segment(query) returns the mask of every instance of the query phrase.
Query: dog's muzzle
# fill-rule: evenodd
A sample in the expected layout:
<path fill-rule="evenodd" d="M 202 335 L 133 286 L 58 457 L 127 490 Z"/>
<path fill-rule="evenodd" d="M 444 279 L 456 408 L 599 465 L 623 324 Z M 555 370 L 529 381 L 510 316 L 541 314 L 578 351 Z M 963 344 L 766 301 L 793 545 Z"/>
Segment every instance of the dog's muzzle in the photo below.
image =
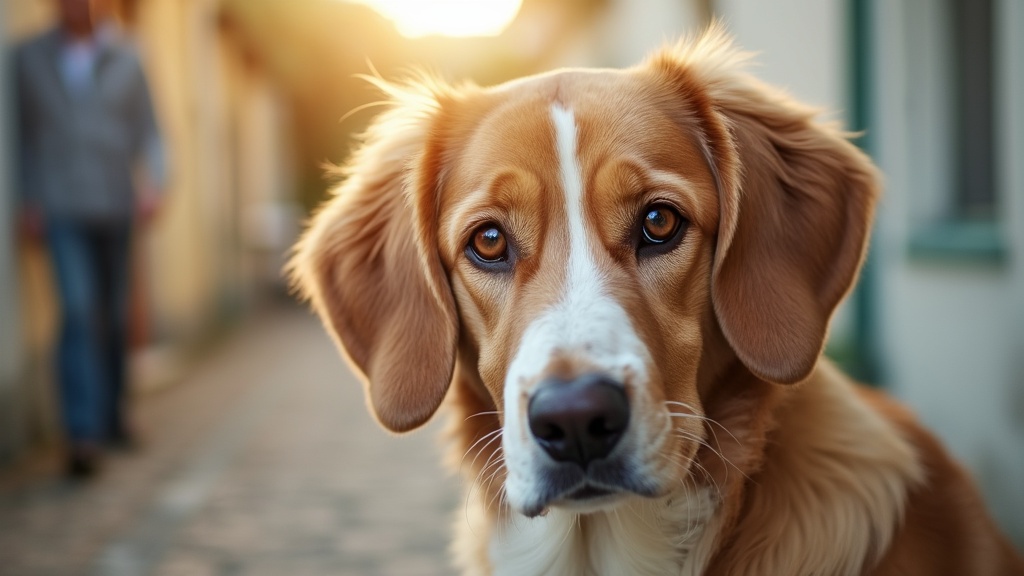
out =
<path fill-rule="evenodd" d="M 530 432 L 526 439 L 531 445 L 528 460 L 516 458 L 510 466 L 510 500 L 518 511 L 529 517 L 543 514 L 550 506 L 563 507 L 578 513 L 587 513 L 613 506 L 629 495 L 653 498 L 663 491 L 660 482 L 650 475 L 650 467 L 638 450 L 628 387 L 613 376 L 603 372 L 586 374 L 567 379 L 549 375 L 536 384 L 527 401 L 524 421 Z"/>

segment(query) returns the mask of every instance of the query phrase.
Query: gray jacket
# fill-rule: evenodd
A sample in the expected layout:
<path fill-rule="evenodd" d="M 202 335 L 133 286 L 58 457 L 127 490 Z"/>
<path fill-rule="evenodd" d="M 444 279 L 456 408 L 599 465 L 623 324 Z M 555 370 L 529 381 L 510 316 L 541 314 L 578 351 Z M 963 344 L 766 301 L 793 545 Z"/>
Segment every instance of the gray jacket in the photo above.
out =
<path fill-rule="evenodd" d="M 99 39 L 90 89 L 74 94 L 70 93 L 61 75 L 60 62 L 64 39 L 61 30 L 53 29 L 17 47 L 14 60 L 19 140 L 19 184 L 22 201 L 39 209 L 46 218 L 60 217 L 87 220 L 119 220 L 132 217 L 134 205 L 134 174 L 138 168 L 145 167 L 149 178 L 160 188 L 164 183 L 163 153 L 148 87 L 138 56 L 132 44 L 120 37 L 103 36 Z"/>

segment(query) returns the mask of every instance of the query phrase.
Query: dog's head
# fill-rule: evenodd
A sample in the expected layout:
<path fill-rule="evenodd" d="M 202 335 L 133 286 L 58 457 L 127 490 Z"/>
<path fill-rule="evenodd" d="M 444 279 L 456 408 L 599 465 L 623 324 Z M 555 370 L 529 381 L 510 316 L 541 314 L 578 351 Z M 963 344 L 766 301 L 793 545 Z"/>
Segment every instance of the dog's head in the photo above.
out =
<path fill-rule="evenodd" d="M 652 496 L 666 493 L 690 465 L 705 434 L 701 400 L 719 365 L 735 363 L 770 383 L 795 383 L 808 376 L 820 355 L 831 313 L 852 284 L 862 258 L 875 195 L 875 175 L 869 161 L 835 129 L 815 122 L 813 113 L 751 78 L 738 67 L 743 57 L 716 31 L 691 44 L 664 50 L 632 70 L 564 70 L 486 89 L 426 83 L 389 88 L 395 105 L 378 118 L 348 168 L 347 179 L 316 217 L 296 251 L 293 274 L 365 382 L 370 407 L 384 427 L 402 432 L 423 424 L 441 404 L 457 367 L 500 416 L 508 503 L 530 516 L 551 505 L 584 511 L 615 505 L 624 495 Z"/>

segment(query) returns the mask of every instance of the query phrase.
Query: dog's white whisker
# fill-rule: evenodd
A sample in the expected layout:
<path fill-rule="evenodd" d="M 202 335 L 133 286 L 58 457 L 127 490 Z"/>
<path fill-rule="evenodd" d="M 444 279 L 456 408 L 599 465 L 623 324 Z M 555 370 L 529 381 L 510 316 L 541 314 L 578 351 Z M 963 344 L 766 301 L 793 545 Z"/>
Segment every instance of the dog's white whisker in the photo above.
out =
<path fill-rule="evenodd" d="M 500 471 L 501 466 L 504 462 L 503 456 L 500 455 L 500 450 L 495 450 L 487 459 L 468 489 L 464 505 L 468 521 L 469 506 L 473 490 L 480 485 L 485 492 L 490 489 L 490 482 L 482 478 L 492 466 L 496 469 L 489 478 L 493 479 L 493 475 Z M 494 437 L 499 437 L 499 434 Z"/>
<path fill-rule="evenodd" d="M 698 418 L 717 426 L 725 432 L 738 444 L 740 443 L 734 434 L 725 426 L 714 419 L 702 414 L 690 405 L 684 402 L 674 401 L 665 401 L 665 405 L 673 405 L 685 408 L 691 411 L 691 414 L 674 413 L 669 409 L 669 413 L 673 415 L 693 417 Z M 710 432 L 714 433 L 713 429 L 709 429 Z"/>
<path fill-rule="evenodd" d="M 713 419 L 705 415 L 696 409 L 691 405 L 687 403 L 678 401 L 663 401 L 668 408 L 666 411 L 670 417 L 677 418 L 690 418 L 699 420 L 720 426 L 723 430 L 732 435 L 725 427 Z M 670 406 L 678 406 L 687 409 L 691 413 L 687 414 L 672 411 Z M 715 435 L 714 429 L 709 427 L 708 430 L 712 435 Z M 716 443 L 718 443 L 717 436 L 716 437 Z"/>
<path fill-rule="evenodd" d="M 706 441 L 686 432 L 687 436 L 686 439 L 697 442 L 706 447 L 714 453 L 727 464 L 749 480 L 749 476 L 744 472 L 722 453 L 720 448 L 716 448 Z M 737 443 L 739 443 L 738 439 L 723 425 L 711 418 L 696 413 L 692 414 L 683 414 L 670 411 L 666 412 L 672 418 L 691 418 L 717 425 L 728 434 Z M 716 445 L 720 447 L 721 443 L 718 438 L 712 427 L 707 427 L 706 430 L 711 433 Z M 665 404 L 678 405 L 693 410 L 693 408 L 684 402 L 666 401 Z M 679 429 L 675 429 L 674 432 L 685 432 Z"/>
<path fill-rule="evenodd" d="M 484 491 L 490 491 L 492 485 L 497 475 L 501 473 L 504 462 L 504 458 L 500 458 L 488 466 L 493 468 L 493 469 L 484 481 L 485 485 Z M 486 505 L 486 508 L 490 508 L 496 498 L 502 494 L 504 490 L 502 486 L 497 493 L 489 499 Z"/>
<path fill-rule="evenodd" d="M 486 442 L 476 453 L 471 463 L 471 466 L 475 464 L 481 452 L 482 452 L 496 439 L 500 439 L 501 434 L 501 430 L 500 428 L 486 434 L 476 441 L 467 449 L 459 463 L 460 470 L 470 452 L 481 442 L 486 440 Z"/>
<path fill-rule="evenodd" d="M 493 410 L 495 411 L 483 411 L 475 413 L 465 417 L 463 421 L 467 421 L 473 418 L 483 416 L 492 415 L 501 416 L 501 411 Z"/>
<path fill-rule="evenodd" d="M 737 466 L 718 449 L 705 440 L 698 437 L 687 431 L 679 429 L 673 429 L 672 433 L 682 439 L 691 441 L 705 447 L 721 459 L 725 463 L 729 465 L 726 469 L 726 482 L 728 479 L 728 467 L 733 468 L 747 479 L 750 480 L 749 476 L 741 469 Z"/>

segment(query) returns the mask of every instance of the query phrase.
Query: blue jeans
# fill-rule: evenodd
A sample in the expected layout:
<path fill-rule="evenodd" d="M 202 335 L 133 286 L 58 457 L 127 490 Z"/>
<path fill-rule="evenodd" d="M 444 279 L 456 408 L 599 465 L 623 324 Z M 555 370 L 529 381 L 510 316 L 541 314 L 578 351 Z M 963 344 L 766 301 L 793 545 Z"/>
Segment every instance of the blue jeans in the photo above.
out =
<path fill-rule="evenodd" d="M 61 328 L 57 353 L 57 373 L 62 419 L 66 435 L 71 442 L 93 441 L 98 442 L 121 438 L 125 433 L 125 397 L 128 298 L 129 294 L 130 226 L 127 222 L 98 224 L 64 219 L 46 221 L 46 235 L 53 263 L 61 309 Z"/>

